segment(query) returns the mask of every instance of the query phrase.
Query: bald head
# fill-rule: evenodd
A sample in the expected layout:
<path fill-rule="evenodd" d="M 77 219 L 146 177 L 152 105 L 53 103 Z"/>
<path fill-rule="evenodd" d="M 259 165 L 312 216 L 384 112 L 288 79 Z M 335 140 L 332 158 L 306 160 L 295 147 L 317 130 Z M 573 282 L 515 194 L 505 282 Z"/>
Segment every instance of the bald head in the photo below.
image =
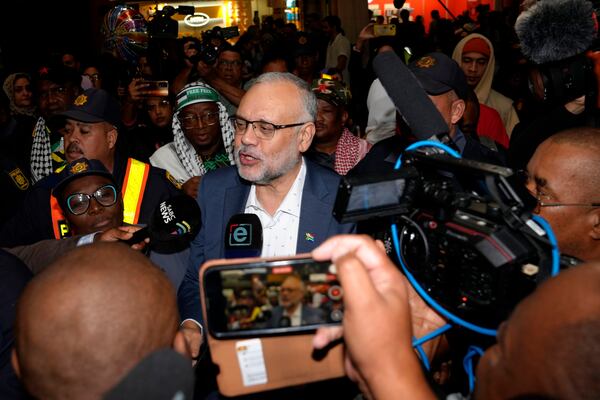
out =
<path fill-rule="evenodd" d="M 142 358 L 156 349 L 172 346 L 178 327 L 178 315 L 174 290 L 165 275 L 145 257 L 122 244 L 114 243 L 101 243 L 77 248 L 61 258 L 32 280 L 19 300 L 16 324 L 15 364 L 27 390 L 36 397 L 45 399 L 62 398 L 96 399 L 115 384 Z"/>
<path fill-rule="evenodd" d="M 475 399 L 502 399 L 534 394 L 563 399 L 591 399 L 600 397 L 600 382 L 597 378 L 597 372 L 600 365 L 600 264 L 596 263 L 573 268 L 546 282 L 530 296 L 520 303 L 510 318 L 499 330 L 498 343 L 487 350 L 479 364 L 477 372 L 478 383 Z"/>

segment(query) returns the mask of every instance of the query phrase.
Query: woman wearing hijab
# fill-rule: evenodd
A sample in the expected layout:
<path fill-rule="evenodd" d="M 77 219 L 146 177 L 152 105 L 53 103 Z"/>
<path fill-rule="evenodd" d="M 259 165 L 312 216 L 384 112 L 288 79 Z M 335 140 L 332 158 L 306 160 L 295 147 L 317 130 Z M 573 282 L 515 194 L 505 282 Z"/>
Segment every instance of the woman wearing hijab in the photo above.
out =
<path fill-rule="evenodd" d="M 2 131 L 0 135 L 3 149 L 6 153 L 11 155 L 11 158 L 21 165 L 29 165 L 29 160 L 32 143 L 32 133 L 36 118 L 36 109 L 32 91 L 31 79 L 30 76 L 24 73 L 15 73 L 8 76 L 4 82 L 3 89 L 9 103 L 10 113 L 10 117 L 0 128 Z"/>

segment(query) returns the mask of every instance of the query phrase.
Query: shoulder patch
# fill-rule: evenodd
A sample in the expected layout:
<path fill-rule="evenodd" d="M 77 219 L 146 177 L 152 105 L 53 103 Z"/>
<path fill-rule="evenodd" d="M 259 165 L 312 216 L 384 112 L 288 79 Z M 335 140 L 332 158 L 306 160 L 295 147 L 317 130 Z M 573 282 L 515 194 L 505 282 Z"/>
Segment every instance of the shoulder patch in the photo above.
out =
<path fill-rule="evenodd" d="M 181 190 L 182 185 L 178 182 L 178 181 L 169 171 L 165 171 L 166 175 L 166 177 L 177 189 Z"/>
<path fill-rule="evenodd" d="M 13 170 L 8 173 L 15 184 L 20 190 L 24 191 L 28 189 L 30 185 L 28 180 L 20 168 L 17 168 Z"/>

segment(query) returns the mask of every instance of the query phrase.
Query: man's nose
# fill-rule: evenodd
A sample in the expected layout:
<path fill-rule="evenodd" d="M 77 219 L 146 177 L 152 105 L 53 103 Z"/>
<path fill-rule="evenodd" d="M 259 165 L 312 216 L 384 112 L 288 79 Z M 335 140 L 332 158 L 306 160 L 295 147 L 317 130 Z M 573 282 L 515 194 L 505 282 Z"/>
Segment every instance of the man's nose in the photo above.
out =
<path fill-rule="evenodd" d="M 249 123 L 248 124 L 247 128 L 246 126 L 246 130 L 244 133 L 241 138 L 241 142 L 246 145 L 255 145 L 257 144 L 259 140 L 255 133 L 253 124 Z"/>
<path fill-rule="evenodd" d="M 90 204 L 88 212 L 88 214 L 93 215 L 99 214 L 103 212 L 104 208 L 95 198 L 96 197 L 92 197 L 90 200 Z"/>

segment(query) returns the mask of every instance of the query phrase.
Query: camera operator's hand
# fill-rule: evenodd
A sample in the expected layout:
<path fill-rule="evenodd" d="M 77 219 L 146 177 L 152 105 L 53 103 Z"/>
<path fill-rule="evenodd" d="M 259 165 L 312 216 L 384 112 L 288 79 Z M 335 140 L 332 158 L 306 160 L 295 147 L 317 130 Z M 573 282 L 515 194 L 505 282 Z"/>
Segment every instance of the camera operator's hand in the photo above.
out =
<path fill-rule="evenodd" d="M 131 225 L 127 226 L 123 226 L 109 229 L 96 235 L 94 239 L 95 242 L 101 241 L 108 242 L 114 242 L 122 240 L 129 240 L 133 235 L 133 233 L 141 229 L 141 226 L 134 226 Z M 142 241 L 131 246 L 132 250 L 142 250 L 149 242 L 149 238 Z"/>
<path fill-rule="evenodd" d="M 565 104 L 565 106 L 566 110 L 570 112 L 571 114 L 578 115 L 584 112 L 585 110 L 585 96 L 582 96 L 569 102 Z"/>
<path fill-rule="evenodd" d="M 313 251 L 312 256 L 317 260 L 331 259 L 336 265 L 339 279 L 344 290 L 344 313 L 343 328 L 345 343 L 347 347 L 346 367 L 349 377 L 358 381 L 361 389 L 367 396 L 378 399 L 399 398 L 434 398 L 423 376 L 419 362 L 412 348 L 411 310 L 409 304 L 409 294 L 406 280 L 387 256 L 381 246 L 368 236 L 348 235 L 341 235 L 330 239 Z M 322 348 L 339 334 L 339 328 L 335 330 L 319 329 L 313 343 L 316 348 Z"/>
<path fill-rule="evenodd" d="M 199 185 L 201 180 L 201 176 L 196 176 L 191 178 L 184 183 L 183 183 L 182 187 L 182 191 L 191 197 L 195 199 L 197 196 Z"/>
<path fill-rule="evenodd" d="M 203 340 L 202 333 L 199 326 L 194 322 L 190 320 L 186 320 L 181 324 L 180 328 L 180 332 L 182 332 L 185 340 L 188 353 L 193 360 L 193 365 L 195 365 L 198 357 L 199 357 L 200 346 L 202 345 Z"/>

